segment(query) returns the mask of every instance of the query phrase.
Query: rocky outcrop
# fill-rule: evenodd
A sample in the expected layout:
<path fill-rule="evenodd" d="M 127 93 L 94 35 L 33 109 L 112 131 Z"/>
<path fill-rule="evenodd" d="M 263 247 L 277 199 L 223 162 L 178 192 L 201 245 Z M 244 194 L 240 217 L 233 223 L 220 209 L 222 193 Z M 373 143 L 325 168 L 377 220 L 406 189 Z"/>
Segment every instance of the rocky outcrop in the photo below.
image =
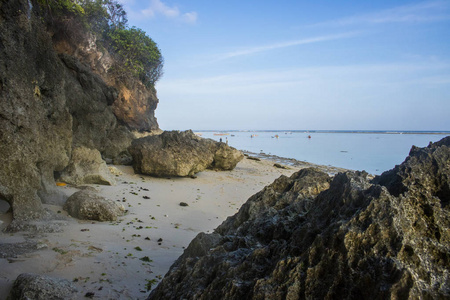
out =
<path fill-rule="evenodd" d="M 113 221 L 117 220 L 117 217 L 123 215 L 125 210 L 123 206 L 96 194 L 94 190 L 88 188 L 75 193 L 69 197 L 64 206 L 64 209 L 73 217 L 84 220 Z"/>
<path fill-rule="evenodd" d="M 112 106 L 115 116 L 130 127 L 140 131 L 153 131 L 159 129 L 157 121 L 154 112 L 159 101 L 156 95 L 156 90 L 153 88 L 147 88 L 140 82 L 135 81 L 133 82 L 128 82 L 128 86 L 121 84 L 118 85 L 119 93 L 118 97 L 114 102 Z"/>
<path fill-rule="evenodd" d="M 223 170 L 230 170 L 234 168 L 239 161 L 243 159 L 243 154 L 239 151 L 223 143 L 219 143 L 209 139 L 204 139 L 197 136 L 190 130 L 184 132 L 172 131 L 168 131 L 156 136 L 150 136 L 134 140 L 128 150 L 131 154 L 133 158 L 133 166 L 136 173 L 146 174 L 154 176 L 191 176 L 208 168 Z"/>
<path fill-rule="evenodd" d="M 82 146 L 99 150 L 102 154 L 104 158 L 108 158 L 112 160 L 116 159 L 122 152 L 126 152 L 127 147 L 131 144 L 133 137 L 129 127 L 122 125 L 113 112 L 113 104 L 118 96 L 118 92 L 116 88 L 107 84 L 100 76 L 92 72 L 90 68 L 75 57 L 63 53 L 58 55 L 62 67 L 59 71 L 63 79 L 63 96 L 65 101 L 64 105 L 66 109 L 72 117 L 73 146 L 78 147 Z"/>
<path fill-rule="evenodd" d="M 91 149 L 84 147 L 78 147 L 73 149 L 71 159 L 68 165 L 61 174 L 60 179 L 64 182 L 75 185 L 90 184 L 94 184 L 115 185 L 115 180 L 104 160 L 102 159 L 99 151 L 95 149 Z"/>
<path fill-rule="evenodd" d="M 53 172 L 62 170 L 67 164 L 70 156 L 72 141 L 72 117 L 65 105 L 64 86 L 64 79 L 62 75 L 62 65 L 55 52 L 51 51 L 52 45 L 50 37 L 42 27 L 40 20 L 31 13 L 27 1 L 0 1 L 0 198 L 10 202 L 15 219 L 27 220 L 41 217 L 43 213 L 41 202 L 37 192 L 54 184 Z"/>
<path fill-rule="evenodd" d="M 30 299 L 41 300 L 48 300 L 50 299 L 55 300 L 76 299 L 77 289 L 68 280 L 49 277 L 44 275 L 40 275 L 27 273 L 22 273 L 16 279 L 8 299 L 15 300 L 26 300 Z"/>
<path fill-rule="evenodd" d="M 175 263 L 160 284 L 150 295 L 149 299 L 442 299 L 450 298 L 450 217 L 448 201 L 450 150 L 450 136 L 425 148 L 413 148 L 405 162 L 371 181 L 365 172 L 340 173 L 332 178 L 317 169 L 304 169 L 288 177 L 282 176 L 247 201 L 236 215 L 229 218 L 211 234 L 199 234 Z"/>
<path fill-rule="evenodd" d="M 67 65 L 70 70 L 75 70 L 76 80 L 81 79 L 82 83 L 89 85 L 89 81 L 100 79 L 108 84 L 107 88 L 101 88 L 97 91 L 105 95 L 97 99 L 106 98 L 108 105 L 111 105 L 111 110 L 119 122 L 129 128 L 139 131 L 155 131 L 159 130 L 158 124 L 154 112 L 159 101 L 156 95 L 156 91 L 154 87 L 146 87 L 139 81 L 127 76 L 117 79 L 108 72 L 115 62 L 106 49 L 98 47 L 96 37 L 84 32 L 84 36 L 75 43 L 68 42 L 66 37 L 53 36 L 54 49 L 59 53 L 62 59 Z M 89 79 L 91 71 L 95 74 L 97 78 Z M 86 74 L 88 78 L 83 78 Z M 113 134 L 109 138 L 113 138 Z"/>
<path fill-rule="evenodd" d="M 54 175 L 60 172 L 68 165 L 73 147 L 85 147 L 98 150 L 104 159 L 116 163 L 130 163 L 131 157 L 127 150 L 134 136 L 131 132 L 135 130 L 146 130 L 158 128 L 153 112 L 157 104 L 156 91 L 131 81 L 126 83 L 127 92 L 124 92 L 124 82 L 118 83 L 112 78 L 108 77 L 108 69 L 112 62 L 107 52 L 97 50 L 95 39 L 88 34 L 78 31 L 79 38 L 75 44 L 68 35 L 61 35 L 47 29 L 39 12 L 39 5 L 36 1 L 16 0 L 5 0 L 0 2 L 0 199 L 5 200 L 11 205 L 14 219 L 24 221 L 41 218 L 45 213 L 41 203 L 62 204 L 66 198 L 55 189 Z M 142 105 L 142 110 L 136 109 Z M 133 113 L 129 113 L 131 106 Z"/>

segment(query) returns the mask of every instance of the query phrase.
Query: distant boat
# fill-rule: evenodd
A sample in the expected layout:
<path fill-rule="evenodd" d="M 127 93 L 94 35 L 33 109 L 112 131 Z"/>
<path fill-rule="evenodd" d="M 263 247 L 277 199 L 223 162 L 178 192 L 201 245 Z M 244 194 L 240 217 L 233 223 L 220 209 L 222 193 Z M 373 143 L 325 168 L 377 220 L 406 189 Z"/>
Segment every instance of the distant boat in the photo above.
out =
<path fill-rule="evenodd" d="M 308 139 L 311 139 L 311 137 L 312 136 L 308 135 Z"/>
<path fill-rule="evenodd" d="M 215 136 L 222 136 L 229 135 L 229 133 L 214 133 Z"/>

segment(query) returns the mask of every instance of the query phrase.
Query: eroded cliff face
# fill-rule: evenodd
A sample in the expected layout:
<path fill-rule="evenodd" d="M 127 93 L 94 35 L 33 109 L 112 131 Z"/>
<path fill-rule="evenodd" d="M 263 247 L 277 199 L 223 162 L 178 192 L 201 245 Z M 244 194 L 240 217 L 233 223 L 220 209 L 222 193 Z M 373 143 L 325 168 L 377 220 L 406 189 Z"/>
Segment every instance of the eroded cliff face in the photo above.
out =
<path fill-rule="evenodd" d="M 45 213 L 40 203 L 50 201 L 56 196 L 54 188 L 54 172 L 63 170 L 70 158 L 72 147 L 81 146 L 98 149 L 104 158 L 120 163 L 133 139 L 132 130 L 150 130 L 159 128 L 153 114 L 157 104 L 156 92 L 136 83 L 128 84 L 127 101 L 122 100 L 124 83 L 119 83 L 108 77 L 107 70 L 111 60 L 108 54 L 98 50 L 86 34 L 86 41 L 74 48 L 74 43 L 62 40 L 48 31 L 33 7 L 38 5 L 32 1 L 20 0 L 5 0 L 0 2 L 0 199 L 10 203 L 15 221 L 41 218 Z"/>
<path fill-rule="evenodd" d="M 156 90 L 152 87 L 146 87 L 138 80 L 129 77 L 119 78 L 109 72 L 114 63 L 113 59 L 106 49 L 99 49 L 96 41 L 96 37 L 88 33 L 84 33 L 82 38 L 78 38 L 76 42 L 72 41 L 68 41 L 66 37 L 60 37 L 57 33 L 53 37 L 53 46 L 56 52 L 71 57 L 76 60 L 82 62 L 83 68 L 87 68 L 87 72 L 92 72 L 99 76 L 109 87 L 113 88 L 114 92 L 113 97 L 109 99 L 108 104 L 119 123 L 126 125 L 129 129 L 140 131 L 150 131 L 159 130 L 158 124 L 154 112 L 159 101 L 156 95 Z"/>
<path fill-rule="evenodd" d="M 450 295 L 450 222 L 449 200 L 450 168 L 450 136 L 425 148 L 413 148 L 405 162 L 371 181 L 364 172 L 341 173 L 332 178 L 317 169 L 305 169 L 293 174 L 290 178 L 283 176 L 253 196 L 245 203 L 237 214 L 229 218 L 211 234 L 199 234 L 175 263 L 160 284 L 150 295 L 149 299 L 448 299 Z"/>

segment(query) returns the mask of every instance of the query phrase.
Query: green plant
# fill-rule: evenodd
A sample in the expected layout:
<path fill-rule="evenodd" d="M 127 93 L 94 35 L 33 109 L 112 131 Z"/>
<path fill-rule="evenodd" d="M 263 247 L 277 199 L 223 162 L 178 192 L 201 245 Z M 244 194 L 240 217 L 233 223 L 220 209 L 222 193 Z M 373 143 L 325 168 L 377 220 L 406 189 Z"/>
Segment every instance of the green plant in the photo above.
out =
<path fill-rule="evenodd" d="M 156 279 L 147 280 L 149 279 L 145 280 L 147 281 L 146 286 L 145 284 L 147 291 L 150 291 L 153 285 L 154 284 L 158 282 L 158 280 Z"/>
<path fill-rule="evenodd" d="M 124 71 L 141 80 L 145 85 L 150 86 L 155 84 L 158 79 L 162 76 L 163 58 L 155 42 L 141 29 L 134 27 L 130 28 L 124 27 L 115 27 L 108 33 L 108 37 L 111 42 L 109 48 L 115 55 L 120 64 L 116 65 L 113 71 L 118 74 L 123 74 Z"/>
<path fill-rule="evenodd" d="M 88 31 L 97 37 L 97 44 L 100 49 L 107 49 L 116 61 L 108 72 L 117 79 L 126 83 L 127 79 L 134 78 L 139 80 L 148 87 L 152 87 L 163 74 L 163 58 L 157 44 L 141 29 L 134 27 L 129 28 L 127 16 L 122 4 L 115 0 L 36 0 L 40 7 L 41 14 L 55 33 L 53 38 L 70 40 L 76 44 L 83 40 L 82 31 Z"/>

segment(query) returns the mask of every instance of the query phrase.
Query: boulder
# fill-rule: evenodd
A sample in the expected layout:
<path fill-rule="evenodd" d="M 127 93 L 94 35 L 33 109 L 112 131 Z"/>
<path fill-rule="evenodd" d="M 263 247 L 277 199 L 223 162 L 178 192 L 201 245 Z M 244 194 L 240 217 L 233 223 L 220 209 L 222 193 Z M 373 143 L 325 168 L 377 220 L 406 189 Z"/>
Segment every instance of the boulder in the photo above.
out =
<path fill-rule="evenodd" d="M 231 147 L 224 143 L 219 143 L 215 142 L 215 149 L 213 149 L 214 154 L 213 161 L 212 165 L 208 167 L 219 170 L 231 170 L 235 168 L 238 162 L 240 162 L 244 157 L 241 151 L 236 150 L 235 148 Z"/>
<path fill-rule="evenodd" d="M 60 179 L 64 182 L 76 185 L 89 184 L 94 184 L 115 185 L 115 180 L 104 160 L 103 160 L 99 151 L 95 149 L 91 149 L 84 147 L 78 147 L 72 150 L 72 156 L 69 164 L 60 175 Z"/>
<path fill-rule="evenodd" d="M 105 199 L 104 197 L 97 195 L 93 189 L 88 188 L 77 192 L 70 196 L 64 206 L 64 208 L 71 216 L 79 219 L 88 220 L 109 221 L 113 221 L 117 220 L 117 217 L 123 215 L 125 210 L 123 206 L 111 200 Z"/>
<path fill-rule="evenodd" d="M 209 168 L 224 170 L 230 170 L 234 168 L 239 161 L 243 158 L 243 154 L 239 151 L 223 143 L 219 143 L 209 139 L 204 139 L 197 136 L 190 130 L 184 132 L 174 131 L 166 131 L 159 135 L 149 136 L 134 140 L 128 150 L 131 154 L 133 158 L 133 165 L 135 172 L 145 174 L 162 177 L 163 176 L 193 176 L 194 174 Z"/>
<path fill-rule="evenodd" d="M 402 164 L 372 180 L 366 172 L 352 172 L 340 173 L 332 177 L 316 169 L 303 169 L 290 177 L 282 176 L 249 199 L 234 216 L 230 217 L 211 234 L 199 234 L 170 269 L 158 286 L 150 294 L 149 299 L 448 299 L 450 295 L 450 275 L 449 271 L 450 251 L 450 213 L 449 196 L 450 136 L 425 148 L 413 147 L 408 158 Z"/>
<path fill-rule="evenodd" d="M 39 300 L 56 300 L 75 299 L 76 297 L 77 290 L 69 280 L 54 278 L 47 276 L 28 273 L 22 273 L 16 278 L 8 299 L 15 300 L 26 300 L 30 299 Z"/>

